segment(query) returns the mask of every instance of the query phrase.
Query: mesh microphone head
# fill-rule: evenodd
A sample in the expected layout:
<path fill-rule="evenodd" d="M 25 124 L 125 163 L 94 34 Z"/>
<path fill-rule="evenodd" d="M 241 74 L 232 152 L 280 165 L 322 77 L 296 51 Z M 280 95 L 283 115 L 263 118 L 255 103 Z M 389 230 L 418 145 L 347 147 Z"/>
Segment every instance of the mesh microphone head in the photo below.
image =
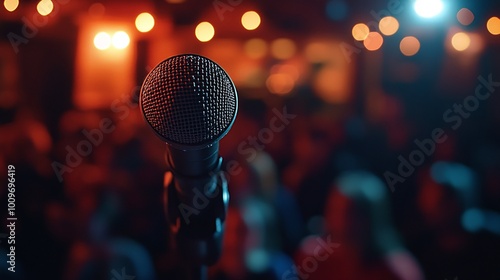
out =
<path fill-rule="evenodd" d="M 197 149 L 211 144 L 221 139 L 230 129 L 236 116 L 238 103 L 236 88 L 227 73 L 216 63 L 202 56 L 189 54 L 170 57 L 158 64 L 147 76 L 141 88 L 140 105 L 142 111 L 147 122 L 162 140 L 175 147 L 183 149 Z"/>

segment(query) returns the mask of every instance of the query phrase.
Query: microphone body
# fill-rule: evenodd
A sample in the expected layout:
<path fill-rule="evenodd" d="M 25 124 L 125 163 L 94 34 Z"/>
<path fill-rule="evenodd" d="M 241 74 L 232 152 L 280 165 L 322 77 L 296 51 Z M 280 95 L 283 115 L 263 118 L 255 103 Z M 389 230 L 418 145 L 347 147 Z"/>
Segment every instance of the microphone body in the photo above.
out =
<path fill-rule="evenodd" d="M 172 238 L 172 244 L 177 254 L 190 268 L 215 264 L 221 253 L 223 232 L 229 197 L 226 180 L 221 169 L 222 159 L 219 155 L 219 140 L 226 135 L 236 118 L 238 102 L 236 88 L 227 73 L 216 63 L 202 56 L 191 54 L 173 56 L 161 62 L 148 74 L 141 88 L 140 106 L 146 121 L 159 137 L 167 144 L 166 159 L 169 171 L 165 173 L 164 188 L 165 211 Z"/>

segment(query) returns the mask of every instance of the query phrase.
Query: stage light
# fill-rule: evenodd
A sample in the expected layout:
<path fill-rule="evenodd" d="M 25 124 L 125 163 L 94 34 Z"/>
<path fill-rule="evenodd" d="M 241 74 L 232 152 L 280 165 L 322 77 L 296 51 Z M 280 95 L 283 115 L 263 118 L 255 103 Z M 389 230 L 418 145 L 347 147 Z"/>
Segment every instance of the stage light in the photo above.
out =
<path fill-rule="evenodd" d="M 198 40 L 202 42 L 207 42 L 211 40 L 214 36 L 215 32 L 215 30 L 212 24 L 208 22 L 202 22 L 197 25 L 197 26 L 195 30 L 195 35 Z"/>
<path fill-rule="evenodd" d="M 397 19 L 391 16 L 387 16 L 387 17 L 382 18 L 379 23 L 379 29 L 381 33 L 387 36 L 389 36 L 395 34 L 399 28 L 399 23 Z"/>
<path fill-rule="evenodd" d="M 254 11 L 249 11 L 245 13 L 244 13 L 242 17 L 241 18 L 241 22 L 244 28 L 248 30 L 254 30 L 260 25 L 261 21 L 261 19 L 258 13 Z"/>
<path fill-rule="evenodd" d="M 457 19 L 461 24 L 465 26 L 469 25 L 473 22 L 474 18 L 474 15 L 470 10 L 466 8 L 462 8 L 457 14 Z"/>
<path fill-rule="evenodd" d="M 257 59 L 264 57 L 267 53 L 268 49 L 267 43 L 263 40 L 258 38 L 254 38 L 247 41 L 244 46 L 244 49 L 247 55 L 252 58 Z"/>
<path fill-rule="evenodd" d="M 115 48 L 119 49 L 123 49 L 127 47 L 129 45 L 130 41 L 130 39 L 127 33 L 123 31 L 119 31 L 115 33 L 114 33 L 112 37 L 112 44 Z"/>
<path fill-rule="evenodd" d="M 109 34 L 105 32 L 99 32 L 94 38 L 94 45 L 97 49 L 102 50 L 108 49 L 110 47 L 111 43 L 111 38 Z"/>
<path fill-rule="evenodd" d="M 382 45 L 383 43 L 383 37 L 377 32 L 370 32 L 367 37 L 363 42 L 364 45 L 367 50 L 372 51 L 378 50 Z"/>
<path fill-rule="evenodd" d="M 500 33 L 500 19 L 497 17 L 491 17 L 487 22 L 487 28 L 489 32 L 493 35 L 499 35 Z"/>
<path fill-rule="evenodd" d="M 19 0 L 5 0 L 4 2 L 4 6 L 7 11 L 12 12 L 16 10 L 19 5 Z"/>
<path fill-rule="evenodd" d="M 441 0 L 416 0 L 414 4 L 414 9 L 417 14 L 422 17 L 426 18 L 430 18 L 438 15 L 443 10 L 443 6 L 444 6 Z"/>
<path fill-rule="evenodd" d="M 467 49 L 470 45 L 470 38 L 468 34 L 463 32 L 459 32 L 454 35 L 453 36 L 451 40 L 452 46 L 458 51 L 463 51 Z"/>
<path fill-rule="evenodd" d="M 418 39 L 412 36 L 407 36 L 402 39 L 400 43 L 400 51 L 406 56 L 412 56 L 416 54 L 419 51 L 420 47 L 420 43 Z"/>
<path fill-rule="evenodd" d="M 284 38 L 274 40 L 271 44 L 271 53 L 275 58 L 280 59 L 286 59 L 290 58 L 294 55 L 296 51 L 296 47 L 294 42 L 292 40 Z"/>
<path fill-rule="evenodd" d="M 137 30 L 143 33 L 148 32 L 154 27 L 155 23 L 154 17 L 149 13 L 145 12 L 140 14 L 136 17 L 135 24 Z"/>
<path fill-rule="evenodd" d="M 355 24 L 352 30 L 352 35 L 354 39 L 358 41 L 362 41 L 366 39 L 369 33 L 369 28 L 366 24 L 362 23 Z"/>
<path fill-rule="evenodd" d="M 49 0 L 41 0 L 37 5 L 37 10 L 40 15 L 45 16 L 51 13 L 53 9 L 53 2 Z"/>

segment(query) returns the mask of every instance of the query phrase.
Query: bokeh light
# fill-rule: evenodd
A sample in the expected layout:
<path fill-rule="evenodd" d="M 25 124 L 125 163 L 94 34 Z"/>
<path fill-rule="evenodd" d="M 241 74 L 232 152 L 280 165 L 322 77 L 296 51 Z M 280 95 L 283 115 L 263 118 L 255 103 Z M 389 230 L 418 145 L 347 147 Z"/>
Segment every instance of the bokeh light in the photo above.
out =
<path fill-rule="evenodd" d="M 138 31 L 143 32 L 143 33 L 148 32 L 154 27 L 155 23 L 154 17 L 149 13 L 145 12 L 140 14 L 136 17 L 135 24 L 135 25 Z"/>
<path fill-rule="evenodd" d="M 16 10 L 19 5 L 19 0 L 5 0 L 4 2 L 4 6 L 7 11 L 12 12 Z"/>
<path fill-rule="evenodd" d="M 383 42 L 383 37 L 377 32 L 370 32 L 367 37 L 364 41 L 363 43 L 366 49 L 370 51 L 374 51 L 379 49 L 382 46 Z"/>
<path fill-rule="evenodd" d="M 331 50 L 331 46 L 326 43 L 322 42 L 312 42 L 308 44 L 307 44 L 304 51 L 305 56 L 309 62 L 314 63 L 320 63 L 326 61 L 330 57 L 332 52 Z"/>
<path fill-rule="evenodd" d="M 362 41 L 366 39 L 369 33 L 369 28 L 366 24 L 362 23 L 355 24 L 352 30 L 352 35 L 354 39 L 358 41 Z"/>
<path fill-rule="evenodd" d="M 296 51 L 296 47 L 295 43 L 291 40 L 286 38 L 281 38 L 274 40 L 271 44 L 271 53 L 275 58 L 280 59 L 286 59 L 290 58 L 294 55 Z"/>
<path fill-rule="evenodd" d="M 258 13 L 254 11 L 249 11 L 245 13 L 244 13 L 242 17 L 241 18 L 241 22 L 244 28 L 248 30 L 255 30 L 260 25 L 261 21 L 261 19 Z"/>
<path fill-rule="evenodd" d="M 457 19 L 461 24 L 465 26 L 469 25 L 473 22 L 474 18 L 474 15 L 469 9 L 465 8 L 461 8 L 457 14 Z"/>
<path fill-rule="evenodd" d="M 487 22 L 487 28 L 489 32 L 493 35 L 499 35 L 500 33 L 500 19 L 497 17 L 491 17 Z"/>
<path fill-rule="evenodd" d="M 412 56 L 419 52 L 420 47 L 420 43 L 418 39 L 416 37 L 412 36 L 407 36 L 402 39 L 400 43 L 400 51 L 406 56 Z"/>
<path fill-rule="evenodd" d="M 444 6 L 441 0 L 416 0 L 414 4 L 414 9 L 417 14 L 422 17 L 426 18 L 430 18 L 438 15 L 442 11 Z"/>
<path fill-rule="evenodd" d="M 119 49 L 123 49 L 127 47 L 129 45 L 130 41 L 129 35 L 125 32 L 123 31 L 119 31 L 115 33 L 114 33 L 112 37 L 112 44 L 115 48 Z"/>
<path fill-rule="evenodd" d="M 399 23 L 397 19 L 391 16 L 387 16 L 387 17 L 382 18 L 379 23 L 379 29 L 381 33 L 387 36 L 393 35 L 394 34 L 398 31 L 399 27 Z"/>
<path fill-rule="evenodd" d="M 291 91 L 294 87 L 295 83 L 292 77 L 287 74 L 283 73 L 278 73 L 274 74 L 271 74 L 268 78 L 266 82 L 266 85 L 269 91 L 272 93 L 280 95 L 284 95 L 290 93 Z"/>
<path fill-rule="evenodd" d="M 268 44 L 263 39 L 255 38 L 247 41 L 244 45 L 244 49 L 246 54 L 251 58 L 258 59 L 263 57 L 267 54 L 268 48 Z"/>
<path fill-rule="evenodd" d="M 211 40 L 214 36 L 215 34 L 215 30 L 212 24 L 208 22 L 202 22 L 197 25 L 197 26 L 195 30 L 195 35 L 198 40 L 202 42 L 207 42 Z"/>
<path fill-rule="evenodd" d="M 40 15 L 45 16 L 51 13 L 53 9 L 54 6 L 52 1 L 48 0 L 41 0 L 37 5 L 37 10 Z"/>
<path fill-rule="evenodd" d="M 108 49 L 110 47 L 111 43 L 111 38 L 109 34 L 105 32 L 99 32 L 94 38 L 94 45 L 97 49 L 102 50 Z"/>
<path fill-rule="evenodd" d="M 470 45 L 471 42 L 468 34 L 464 32 L 459 32 L 452 36 L 451 42 L 454 49 L 458 51 L 463 51 L 467 49 Z"/>
<path fill-rule="evenodd" d="M 346 103 L 351 98 L 350 91 L 351 93 L 350 84 L 351 79 L 350 79 L 348 71 L 345 68 L 341 67 L 337 64 L 332 63 L 326 65 L 319 70 L 313 81 L 312 85 L 315 90 L 315 94 L 321 99 L 327 103 L 338 104 Z"/>

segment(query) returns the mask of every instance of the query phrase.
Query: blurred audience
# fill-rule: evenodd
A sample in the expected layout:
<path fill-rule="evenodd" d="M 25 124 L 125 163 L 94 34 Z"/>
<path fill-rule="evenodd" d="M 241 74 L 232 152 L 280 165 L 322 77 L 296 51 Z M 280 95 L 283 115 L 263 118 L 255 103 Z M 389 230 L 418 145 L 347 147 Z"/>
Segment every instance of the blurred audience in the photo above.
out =
<path fill-rule="evenodd" d="M 355 103 L 341 107 L 322 105 L 305 90 L 297 99 L 271 102 L 241 98 L 241 109 L 233 128 L 220 144 L 231 196 L 223 244 L 223 253 L 219 262 L 209 270 L 211 279 L 393 279 L 408 280 L 457 278 L 462 279 L 497 279 L 500 272 L 497 262 L 500 255 L 499 146 L 494 137 L 470 141 L 462 131 L 447 131 L 448 141 L 436 146 L 436 151 L 392 192 L 380 179 L 386 170 L 396 170 L 398 156 L 414 149 L 412 139 L 421 137 L 417 121 L 405 119 L 403 102 L 394 96 L 383 99 L 384 106 L 365 115 L 357 112 Z M 168 242 L 169 233 L 163 209 L 163 175 L 166 169 L 163 143 L 145 126 L 138 106 L 132 106 L 124 119 L 105 109 L 87 110 L 67 108 L 57 123 L 47 122 L 44 114 L 26 109 L 24 105 L 0 114 L 9 117 L 0 121 L 0 169 L 6 170 L 9 163 L 16 166 L 17 262 L 18 275 L 4 274 L 5 261 L 2 265 L 1 279 L 35 279 L 42 273 L 46 279 L 110 279 L 128 276 L 138 279 L 175 279 L 180 277 L 182 264 L 172 255 Z M 274 132 L 273 141 L 252 146 L 249 140 L 258 136 L 261 129 L 268 127 L 274 109 L 284 107 L 297 116 L 281 131 Z M 6 240 L 0 234 L 0 260 L 4 260 Z M 109 132 L 97 132 L 103 120 L 107 120 Z M 7 188 L 0 188 L 0 200 L 7 201 Z M 312 108 L 293 111 L 306 105 Z M 241 153 L 240 145 L 245 145 L 245 153 Z M 6 181 L 5 171 L 0 179 Z"/>
<path fill-rule="evenodd" d="M 297 266 L 302 268 L 298 273 L 301 279 L 326 279 L 330 277 L 341 279 L 393 279 L 420 280 L 424 278 L 421 268 L 414 256 L 406 249 L 396 229 L 392 223 L 390 207 L 386 187 L 376 176 L 364 171 L 344 173 L 339 177 L 329 195 L 325 212 L 325 232 L 319 237 L 314 238 L 310 236 L 304 240 L 297 254 Z"/>

